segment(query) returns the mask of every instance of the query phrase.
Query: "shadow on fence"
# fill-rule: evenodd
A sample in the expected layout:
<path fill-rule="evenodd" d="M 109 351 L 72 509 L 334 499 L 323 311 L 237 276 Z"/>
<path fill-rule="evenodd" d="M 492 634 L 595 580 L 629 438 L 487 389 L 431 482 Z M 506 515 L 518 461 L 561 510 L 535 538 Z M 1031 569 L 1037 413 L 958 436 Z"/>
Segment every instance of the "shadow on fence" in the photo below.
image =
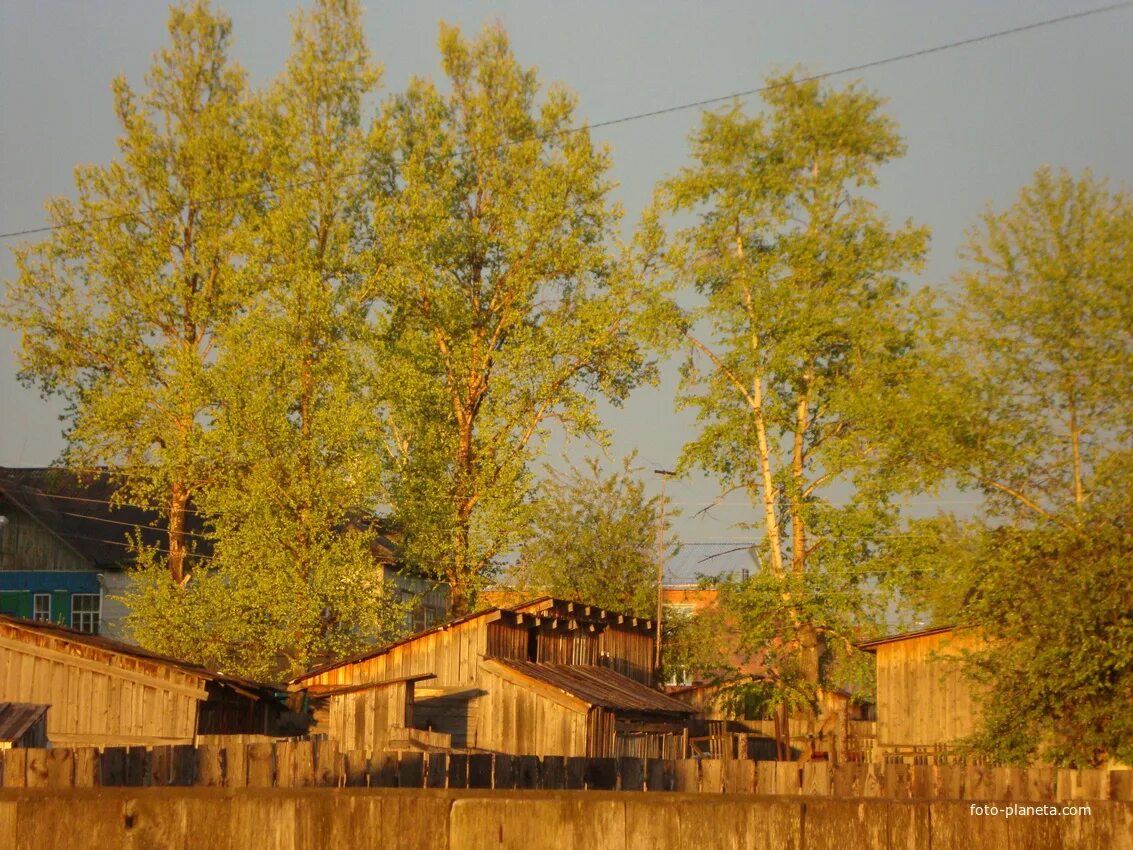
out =
<path fill-rule="evenodd" d="M 1040 767 L 1026 769 L 952 765 L 797 763 L 745 760 L 542 757 L 482 753 L 462 754 L 444 753 L 339 751 L 332 740 L 273 743 L 155 747 L 14 749 L 0 751 L 0 788 L 38 788 L 182 786 L 243 788 L 362 787 L 659 791 L 863 798 L 985 800 L 1044 802 L 1083 800 L 1133 800 L 1133 770 L 1075 770 Z"/>

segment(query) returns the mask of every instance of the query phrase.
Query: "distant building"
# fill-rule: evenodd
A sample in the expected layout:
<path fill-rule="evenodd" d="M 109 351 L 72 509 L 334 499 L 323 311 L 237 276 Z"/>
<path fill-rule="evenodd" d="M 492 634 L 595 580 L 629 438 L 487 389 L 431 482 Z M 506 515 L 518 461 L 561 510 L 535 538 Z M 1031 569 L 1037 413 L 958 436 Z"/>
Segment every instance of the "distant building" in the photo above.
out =
<path fill-rule="evenodd" d="M 684 753 L 687 718 L 694 710 L 652 688 L 655 622 L 572 602 L 545 597 L 511 607 L 482 610 L 349 659 L 320 667 L 291 681 L 289 689 L 305 693 L 316 707 L 316 732 L 325 732 L 344 749 L 381 750 L 398 747 L 475 750 L 531 755 L 676 757 Z"/>
<path fill-rule="evenodd" d="M 882 756 L 896 757 L 924 752 L 940 752 L 976 731 L 980 718 L 972 684 L 963 672 L 960 661 L 964 651 L 981 649 L 986 645 L 973 631 L 942 627 L 884 637 L 857 644 L 858 648 L 876 655 L 877 685 L 877 746 Z"/>
<path fill-rule="evenodd" d="M 116 599 L 128 591 L 131 579 L 127 570 L 132 562 L 130 539 L 137 534 L 145 545 L 165 549 L 169 544 L 160 513 L 137 506 L 112 504 L 116 486 L 107 474 L 80 475 L 61 468 L 0 468 L 0 613 L 67 626 L 80 631 L 123 639 L 127 608 Z M 399 601 L 416 600 L 404 625 L 417 631 L 443 621 L 447 615 L 448 591 L 446 586 L 410 574 L 398 566 L 395 540 L 378 528 L 374 548 L 375 561 L 386 581 L 393 582 Z M 200 517 L 191 512 L 187 519 L 187 530 L 198 552 L 207 556 L 212 550 Z"/>

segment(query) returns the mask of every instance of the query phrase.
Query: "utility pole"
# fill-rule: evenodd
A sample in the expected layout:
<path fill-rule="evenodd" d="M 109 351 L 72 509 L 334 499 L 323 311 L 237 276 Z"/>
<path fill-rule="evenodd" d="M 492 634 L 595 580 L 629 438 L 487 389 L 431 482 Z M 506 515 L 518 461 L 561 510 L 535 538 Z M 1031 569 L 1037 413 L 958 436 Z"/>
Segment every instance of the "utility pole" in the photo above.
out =
<path fill-rule="evenodd" d="M 661 475 L 661 505 L 658 529 L 657 566 L 657 600 L 656 623 L 655 652 L 655 675 L 661 670 L 662 640 L 663 586 L 665 557 L 664 554 L 664 537 L 666 501 L 665 494 L 666 483 L 669 477 L 675 474 L 674 470 L 654 469 L 654 475 Z"/>

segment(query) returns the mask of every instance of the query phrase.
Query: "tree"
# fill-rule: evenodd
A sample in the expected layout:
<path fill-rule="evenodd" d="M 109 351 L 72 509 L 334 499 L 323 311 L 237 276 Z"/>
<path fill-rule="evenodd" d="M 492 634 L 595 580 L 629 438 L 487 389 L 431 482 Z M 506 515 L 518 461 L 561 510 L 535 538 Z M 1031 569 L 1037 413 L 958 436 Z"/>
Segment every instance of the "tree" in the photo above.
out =
<path fill-rule="evenodd" d="M 244 72 L 227 57 L 231 22 L 202 0 L 170 9 L 170 45 L 157 53 L 143 93 L 136 93 L 121 77 L 114 82 L 115 108 L 121 125 L 120 158 L 111 165 L 76 169 L 76 200 L 53 199 L 47 207 L 54 230 L 48 240 L 16 249 L 18 278 L 9 285 L 2 313 L 4 322 L 22 333 L 21 378 L 67 401 L 67 464 L 79 469 L 106 466 L 121 482 L 118 498 L 161 508 L 168 522 L 167 570 L 174 584 L 184 583 L 191 546 L 184 527 L 191 500 L 215 474 L 205 443 L 206 424 L 214 409 L 207 387 L 219 331 L 239 312 L 259 283 L 247 270 L 247 225 L 258 216 L 259 168 L 254 153 Z"/>
<path fill-rule="evenodd" d="M 575 98 L 556 86 L 541 95 L 536 73 L 517 64 L 503 30 L 495 27 L 469 42 L 454 28 L 441 26 L 440 50 L 451 93 L 443 94 L 429 81 L 417 79 L 388 108 L 387 170 L 375 191 L 390 200 L 376 208 L 375 241 L 380 263 L 377 284 L 382 300 L 374 362 L 384 380 L 391 499 L 403 531 L 406 557 L 450 585 L 454 612 L 467 611 L 477 590 L 523 533 L 533 482 L 528 465 L 553 420 L 569 435 L 599 435 L 595 395 L 617 402 L 653 372 L 640 343 L 640 333 L 656 299 L 629 269 L 611 238 L 619 213 L 609 200 L 608 155 L 594 147 L 586 130 L 574 128 Z"/>
<path fill-rule="evenodd" d="M 368 148 L 361 104 L 376 88 L 381 71 L 370 63 L 357 4 L 323 0 L 294 18 L 294 49 L 285 73 L 259 107 L 270 194 L 249 260 L 263 284 L 257 297 L 223 333 L 211 391 L 218 404 L 209 444 L 226 473 L 203 492 L 198 505 L 214 518 L 215 550 L 207 569 L 197 571 L 191 599 L 172 607 L 160 605 L 160 589 L 142 584 L 132 605 L 134 630 L 150 645 L 226 669 L 268 678 L 302 672 L 318 661 L 342 657 L 371 642 L 398 636 L 405 613 L 394 601 L 375 556 L 374 514 L 381 489 L 380 443 L 363 351 L 373 274 L 364 245 L 371 211 L 365 193 Z"/>
<path fill-rule="evenodd" d="M 1129 447 L 1133 407 L 1133 200 L 1127 193 L 1113 193 L 1087 173 L 1078 178 L 1041 168 L 1010 210 L 986 212 L 970 236 L 959 288 L 941 338 L 948 343 L 935 360 L 937 396 L 948 401 L 929 410 L 910 405 L 905 434 L 924 462 L 986 496 L 985 515 L 962 526 L 940 519 L 934 524 L 949 531 L 935 538 L 963 557 L 936 558 L 951 569 L 913 572 L 909 594 L 925 600 L 937 620 L 976 625 L 990 644 L 971 658 L 970 672 L 984 685 L 984 729 L 972 743 L 995 759 L 1022 762 L 1039 755 L 1059 763 L 1092 764 L 1127 757 L 1132 724 L 1130 672 L 1130 529 L 1133 468 Z"/>
<path fill-rule="evenodd" d="M 901 475 L 875 431 L 879 407 L 916 358 L 915 320 L 900 276 L 920 267 L 928 234 L 910 224 L 893 229 L 862 193 L 877 183 L 877 168 L 904 152 L 893 122 L 881 113 L 881 100 L 853 85 L 838 92 L 788 74 L 766 81 L 767 114 L 747 118 L 737 106 L 722 114 L 706 114 L 692 141 L 695 164 L 660 186 L 660 203 L 672 213 L 694 214 L 696 221 L 673 238 L 666 259 L 678 284 L 695 287 L 705 302 L 688 316 L 690 357 L 683 370 L 679 406 L 697 409 L 701 434 L 685 446 L 680 469 L 698 467 L 718 477 L 727 491 L 745 490 L 761 517 L 763 569 L 728 594 L 733 615 L 741 622 L 744 649 L 765 659 L 778 694 L 815 718 L 818 687 L 840 679 L 827 656 L 849 657 L 861 627 L 880 611 L 870 569 L 897 517 L 889 498 Z"/>
<path fill-rule="evenodd" d="M 568 472 L 561 473 L 549 468 L 549 476 L 541 483 L 533 514 L 532 537 L 520 548 L 518 564 L 514 570 L 517 586 L 618 611 L 655 619 L 657 607 L 657 555 L 660 503 L 658 497 L 646 497 L 643 481 L 635 475 L 632 456 L 624 460 L 622 471 L 604 476 L 598 459 L 587 460 L 585 471 L 568 462 Z"/>

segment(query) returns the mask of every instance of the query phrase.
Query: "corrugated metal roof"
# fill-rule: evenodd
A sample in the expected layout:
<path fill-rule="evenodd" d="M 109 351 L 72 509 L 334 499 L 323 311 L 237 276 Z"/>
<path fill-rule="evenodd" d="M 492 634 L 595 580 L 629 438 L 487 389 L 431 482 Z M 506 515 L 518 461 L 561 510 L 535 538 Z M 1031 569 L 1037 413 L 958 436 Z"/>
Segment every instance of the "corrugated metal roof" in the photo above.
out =
<path fill-rule="evenodd" d="M 494 662 L 527 677 L 559 689 L 591 705 L 616 710 L 685 715 L 695 713 L 690 706 L 608 668 L 596 666 L 537 663 L 498 658 L 493 658 Z"/>
<path fill-rule="evenodd" d="M 38 704 L 0 702 L 0 741 L 14 742 L 18 740 L 44 716 L 50 706 Z"/>

